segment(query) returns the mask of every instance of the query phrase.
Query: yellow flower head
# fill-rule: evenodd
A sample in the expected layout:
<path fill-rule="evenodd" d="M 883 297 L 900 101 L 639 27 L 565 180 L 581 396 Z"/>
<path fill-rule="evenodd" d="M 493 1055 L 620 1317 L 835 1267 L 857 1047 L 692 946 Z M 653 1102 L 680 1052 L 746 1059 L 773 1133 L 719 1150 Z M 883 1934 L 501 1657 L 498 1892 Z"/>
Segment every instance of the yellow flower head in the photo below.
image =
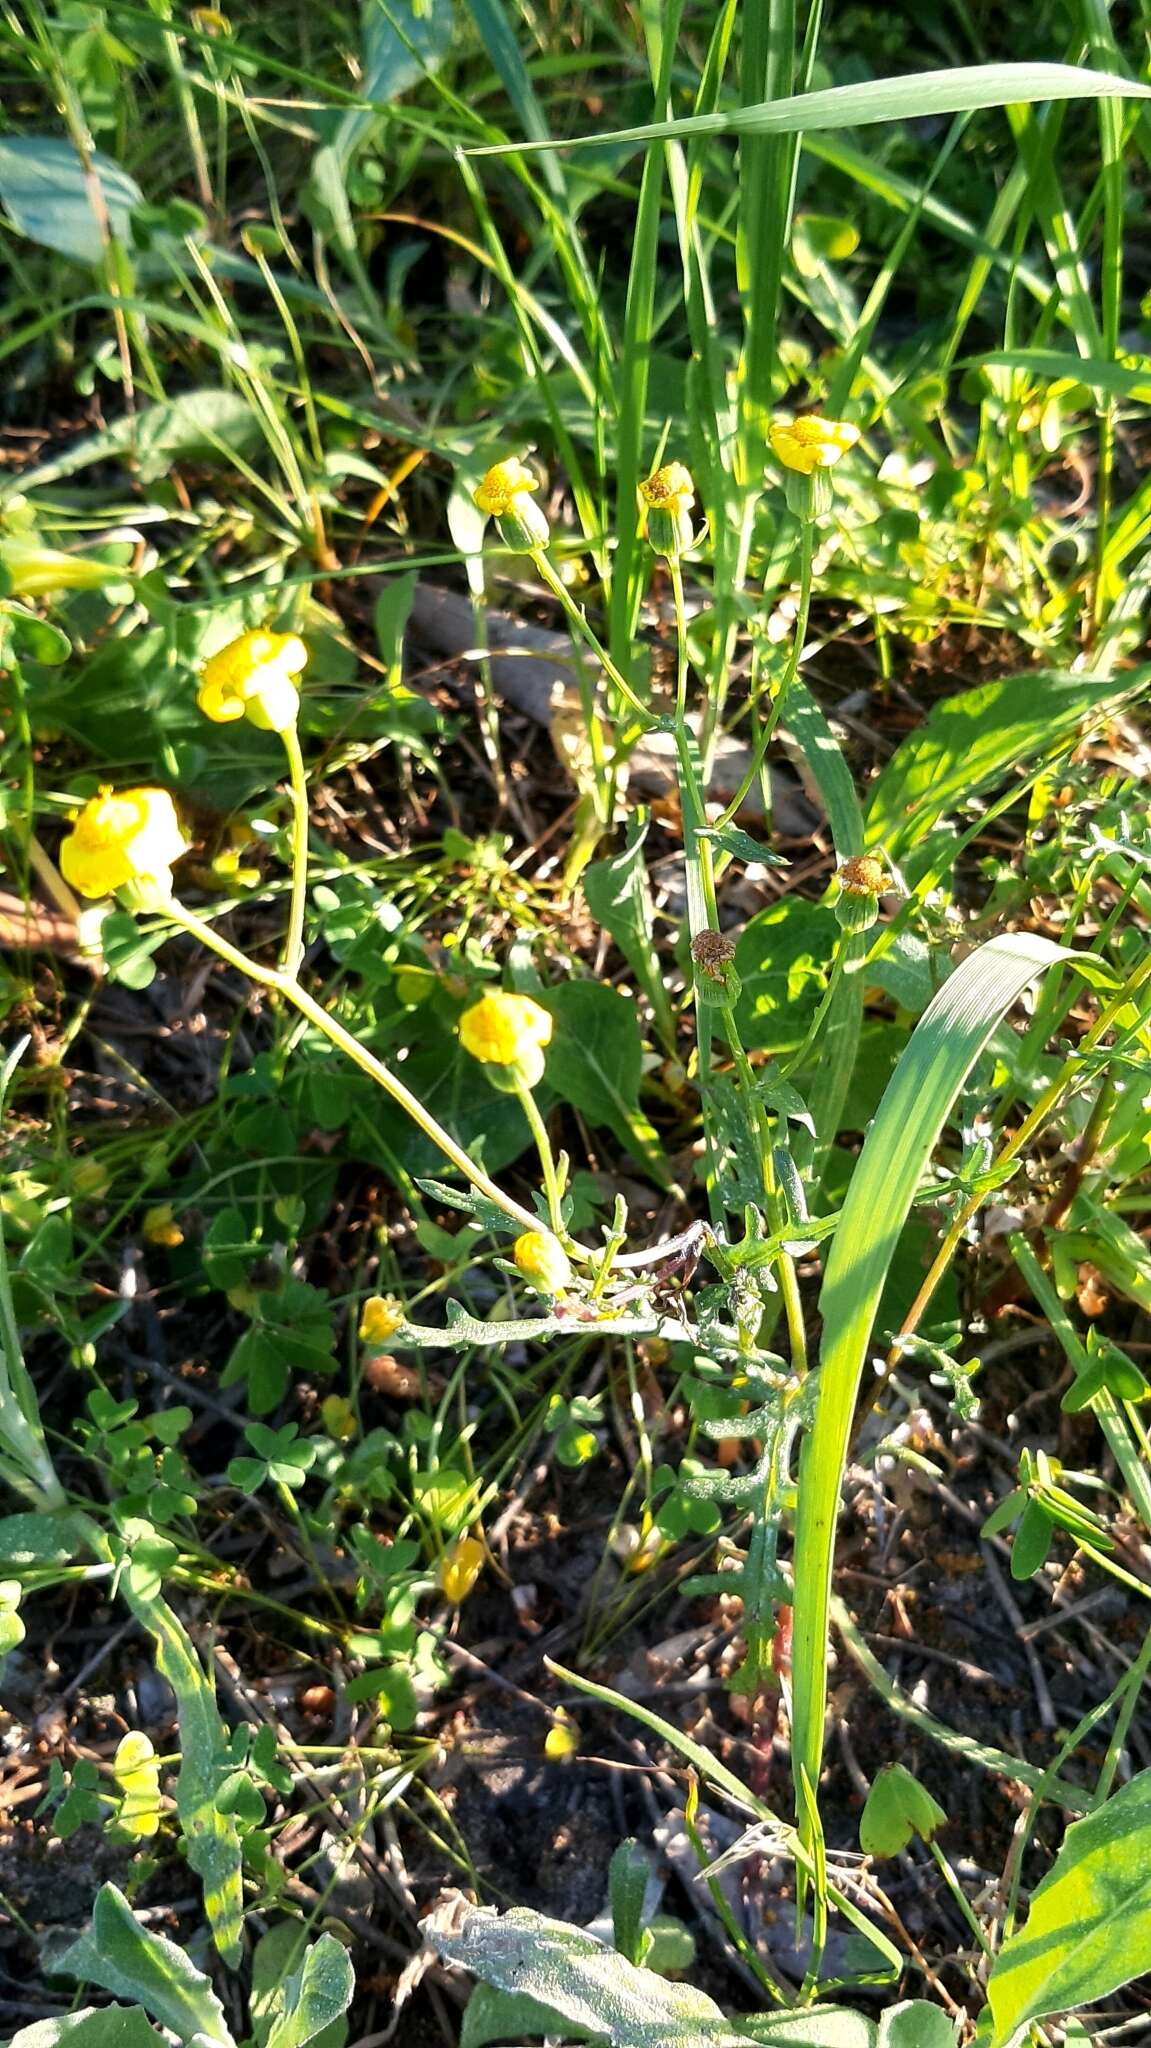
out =
<path fill-rule="evenodd" d="M 568 1257 L 559 1241 L 551 1232 L 541 1230 L 522 1233 L 513 1246 L 513 1261 L 518 1270 L 532 1285 L 549 1294 L 560 1294 L 571 1284 L 572 1270 Z"/>
<path fill-rule="evenodd" d="M 860 438 L 859 430 L 851 423 L 828 420 L 813 414 L 799 417 L 794 421 L 772 423 L 769 432 L 771 447 L 778 461 L 786 468 L 810 477 L 817 469 L 831 468 Z"/>
<path fill-rule="evenodd" d="M 500 521 L 502 536 L 509 545 L 530 550 L 546 547 L 551 536 L 547 518 L 531 495 L 539 489 L 538 480 L 522 461 L 512 457 L 489 468 L 473 495 L 473 501 L 481 513 Z"/>
<path fill-rule="evenodd" d="M 513 457 L 491 466 L 474 493 L 474 501 L 479 510 L 487 516 L 501 518 L 510 510 L 516 507 L 516 501 L 538 490 L 538 481 L 530 470 L 517 458 Z"/>
<path fill-rule="evenodd" d="M 182 831 L 173 800 L 167 790 L 136 788 L 115 792 L 106 787 L 84 805 L 60 848 L 60 866 L 65 880 L 84 897 L 105 897 L 131 885 L 137 890 L 139 907 L 169 902 L 172 889 L 171 866 L 191 844 Z"/>
<path fill-rule="evenodd" d="M 370 1296 L 364 1304 L 359 1325 L 359 1339 L 368 1346 L 383 1346 L 404 1326 L 406 1318 L 404 1307 L 393 1294 L 383 1296 Z"/>
<path fill-rule="evenodd" d="M 481 1062 L 507 1068 L 515 1068 L 529 1087 L 536 1085 L 544 1070 L 543 1048 L 552 1038 L 553 1022 L 552 1016 L 529 996 L 494 990 L 463 1013 L 459 1027 L 461 1041 L 466 1051 Z"/>
<path fill-rule="evenodd" d="M 691 546 L 693 538 L 691 514 L 696 502 L 693 477 L 682 463 L 674 461 L 661 467 L 640 484 L 640 496 L 646 512 L 647 539 L 656 553 L 675 560 Z"/>
<path fill-rule="evenodd" d="M 473 1537 L 465 1536 L 458 1539 L 445 1553 L 440 1563 L 438 1574 L 440 1587 L 450 1604 L 459 1605 L 469 1595 L 481 1571 L 486 1555 L 483 1544 Z"/>
<path fill-rule="evenodd" d="M 199 709 L 213 722 L 228 723 L 245 717 L 262 730 L 285 732 L 296 726 L 300 697 L 292 679 L 302 671 L 308 659 L 307 648 L 297 636 L 260 630 L 244 633 L 206 661 L 202 669 L 197 701 Z"/>
<path fill-rule="evenodd" d="M 675 514 L 690 513 L 696 502 L 693 477 L 685 466 L 676 460 L 661 467 L 640 485 L 640 493 L 646 508 L 665 510 Z"/>

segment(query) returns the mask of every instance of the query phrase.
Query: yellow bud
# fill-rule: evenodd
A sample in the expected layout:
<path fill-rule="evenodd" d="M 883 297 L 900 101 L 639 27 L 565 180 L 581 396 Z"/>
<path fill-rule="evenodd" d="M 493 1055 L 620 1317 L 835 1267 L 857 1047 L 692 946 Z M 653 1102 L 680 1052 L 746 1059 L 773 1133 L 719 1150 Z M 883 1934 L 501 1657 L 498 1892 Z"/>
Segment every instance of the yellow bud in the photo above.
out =
<path fill-rule="evenodd" d="M 358 1423 L 354 1410 L 346 1397 L 331 1393 L 321 1403 L 321 1418 L 326 1431 L 336 1442 L 350 1442 L 358 1433 Z"/>
<path fill-rule="evenodd" d="M 572 1269 L 567 1255 L 558 1239 L 550 1231 L 525 1232 L 517 1239 L 513 1248 L 513 1261 L 523 1277 L 542 1291 L 554 1295 L 561 1294 L 572 1282 Z"/>
<path fill-rule="evenodd" d="M 450 1603 L 458 1606 L 467 1598 L 474 1586 L 485 1561 L 486 1552 L 483 1543 L 472 1537 L 466 1536 L 458 1539 L 445 1553 L 440 1562 L 438 1576 L 440 1588 Z"/>
<path fill-rule="evenodd" d="M 578 1723 L 561 1708 L 557 1708 L 544 1744 L 545 1755 L 551 1762 L 569 1763 L 578 1753 L 580 1739 L 580 1729 Z"/>
<path fill-rule="evenodd" d="M 184 1242 L 184 1233 L 175 1222 L 173 1205 L 169 1203 L 149 1208 L 143 1218 L 142 1233 L 146 1242 L 155 1245 L 175 1249 Z"/>

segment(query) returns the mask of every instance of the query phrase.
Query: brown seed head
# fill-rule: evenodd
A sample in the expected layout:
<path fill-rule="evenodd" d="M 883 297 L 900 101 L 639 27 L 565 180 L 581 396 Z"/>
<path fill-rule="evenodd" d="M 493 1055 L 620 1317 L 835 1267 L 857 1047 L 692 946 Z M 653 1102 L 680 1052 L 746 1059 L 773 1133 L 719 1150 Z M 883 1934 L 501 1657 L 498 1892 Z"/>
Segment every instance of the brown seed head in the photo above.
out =
<path fill-rule="evenodd" d="M 736 952 L 736 941 L 729 934 L 712 930 L 704 930 L 696 935 L 691 944 L 691 957 L 708 977 L 722 982 L 726 969 L 733 963 Z"/>

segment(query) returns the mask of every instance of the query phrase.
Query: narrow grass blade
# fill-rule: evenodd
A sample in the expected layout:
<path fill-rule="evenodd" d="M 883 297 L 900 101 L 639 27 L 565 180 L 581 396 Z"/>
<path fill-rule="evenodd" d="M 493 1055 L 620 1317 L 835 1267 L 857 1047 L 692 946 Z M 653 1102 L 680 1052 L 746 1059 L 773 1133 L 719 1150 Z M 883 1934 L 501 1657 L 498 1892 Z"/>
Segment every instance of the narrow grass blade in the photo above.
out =
<path fill-rule="evenodd" d="M 999 106 L 1076 99 L 1096 99 L 1111 94 L 1122 97 L 1151 98 L 1151 87 L 1081 67 L 1047 63 L 1007 63 L 983 66 L 958 67 L 829 88 L 755 106 L 720 110 L 711 114 L 659 121 L 623 130 L 568 138 L 562 143 L 529 143 L 480 146 L 472 154 L 501 154 L 512 149 L 598 147 L 679 139 L 705 134 L 779 135 L 825 129 L 852 128 L 886 121 L 938 116 Z"/>
<path fill-rule="evenodd" d="M 940 1132 L 979 1053 L 1027 986 L 1052 962 L 1068 957 L 1066 950 L 1031 934 L 993 938 L 960 965 L 929 1006 L 899 1061 L 855 1169 L 827 1263 L 820 1300 L 824 1332 L 816 1415 L 801 1456 L 794 1565 L 792 1750 L 798 1812 L 802 1817 L 801 1772 L 819 1786 L 827 1693 L 826 1659 L 836 1519 L 852 1420 L 883 1286 L 902 1228 Z"/>

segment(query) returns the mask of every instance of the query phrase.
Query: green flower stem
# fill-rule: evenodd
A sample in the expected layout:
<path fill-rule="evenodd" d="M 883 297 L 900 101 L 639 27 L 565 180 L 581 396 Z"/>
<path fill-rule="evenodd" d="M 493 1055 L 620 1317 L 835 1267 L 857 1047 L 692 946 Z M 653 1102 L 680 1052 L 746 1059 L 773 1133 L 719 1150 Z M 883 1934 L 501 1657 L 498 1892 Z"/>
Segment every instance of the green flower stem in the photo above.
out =
<path fill-rule="evenodd" d="M 827 986 L 817 1008 L 803 1042 L 794 1054 L 779 1067 L 780 1080 L 786 1080 L 804 1064 L 818 1037 L 836 995 L 851 948 L 851 935 L 842 931 L 832 963 Z"/>
<path fill-rule="evenodd" d="M 281 733 L 288 761 L 292 810 L 291 842 L 292 862 L 291 891 L 288 926 L 282 961 L 283 973 L 294 981 L 298 977 L 304 956 L 304 931 L 308 862 L 308 833 L 309 819 L 306 772 L 297 729 L 294 725 Z"/>
<path fill-rule="evenodd" d="M 779 1191 L 772 1148 L 763 1106 L 757 1097 L 754 1072 L 738 1031 L 733 1008 L 728 1005 L 723 1008 L 726 1034 L 734 1063 L 744 1089 L 750 1120 L 756 1131 L 760 1154 L 760 1168 L 769 1222 L 774 1232 L 786 1227 L 787 1220 Z M 776 1261 L 788 1330 L 793 1371 L 803 1376 L 807 1369 L 807 1344 L 802 1302 L 793 1257 L 781 1247 Z"/>
<path fill-rule="evenodd" d="M 960 1913 L 973 1934 L 979 1948 L 984 1956 L 990 1958 L 992 1954 L 991 1947 L 978 1919 L 945 1854 L 936 1840 L 932 1837 L 926 1844 Z"/>
<path fill-rule="evenodd" d="M 687 723 L 687 650 L 686 617 L 681 566 L 677 557 L 668 558 L 676 617 L 678 658 L 675 729 L 684 833 L 689 925 L 693 941 L 701 931 L 719 929 L 712 839 L 700 835 L 707 825 L 704 798 Z M 757 1137 L 761 1178 L 769 1221 L 774 1231 L 786 1225 L 777 1183 L 771 1144 L 752 1069 L 736 1023 L 732 1004 L 720 1005 L 726 1040 L 743 1088 L 749 1123 Z M 778 1270 L 795 1372 L 806 1371 L 807 1351 L 802 1302 L 793 1260 L 786 1251 L 779 1252 Z M 707 1117 L 707 1089 L 711 1052 L 711 1005 L 695 1001 L 700 1082 L 711 1161 L 715 1157 Z"/>
<path fill-rule="evenodd" d="M 673 593 L 677 638 L 677 676 L 675 717 L 678 725 L 686 725 L 688 668 L 688 660 L 685 601 L 681 559 L 677 556 L 668 556 L 668 567 Z"/>
<path fill-rule="evenodd" d="M 720 826 L 727 824 L 738 814 L 762 770 L 768 747 L 781 717 L 788 694 L 797 674 L 808 630 L 812 594 L 814 534 L 813 478 L 808 478 L 808 511 L 802 520 L 801 535 L 800 600 L 787 665 L 754 748 L 751 761 L 739 788 L 720 819 Z"/>
<path fill-rule="evenodd" d="M 168 911 L 173 921 L 248 979 L 284 997 L 312 1025 L 403 1108 L 423 1132 L 480 1193 L 523 1229 L 537 1230 L 538 1219 L 506 1194 L 487 1176 L 391 1070 L 364 1046 L 293 978 L 280 970 L 263 967 L 232 945 L 207 922 L 174 900 Z"/>
<path fill-rule="evenodd" d="M 546 1126 L 531 1089 L 517 1072 L 515 1083 L 515 1093 L 529 1125 L 539 1158 L 543 1177 L 551 1228 L 554 1234 L 568 1245 L 569 1241 L 563 1222 L 560 1190 L 554 1157 Z M 538 1229 L 538 1222 L 533 1220 L 531 1228 Z"/>
<path fill-rule="evenodd" d="M 645 707 L 599 640 L 581 608 L 576 603 L 543 552 L 539 549 L 531 551 L 531 560 L 541 578 L 558 601 L 574 631 L 600 662 L 605 673 L 646 729 L 654 723 L 650 711 Z"/>
<path fill-rule="evenodd" d="M 35 1390 L 24 1361 L 3 1233 L 0 1228 L 0 1452 L 0 1476 L 38 1511 L 51 1512 L 67 1506 L 67 1496 L 58 1478 L 46 1444 Z M 26 1037 L 11 1051 L 0 1069 L 0 1114 L 5 1110 L 16 1068 L 29 1042 Z"/>

